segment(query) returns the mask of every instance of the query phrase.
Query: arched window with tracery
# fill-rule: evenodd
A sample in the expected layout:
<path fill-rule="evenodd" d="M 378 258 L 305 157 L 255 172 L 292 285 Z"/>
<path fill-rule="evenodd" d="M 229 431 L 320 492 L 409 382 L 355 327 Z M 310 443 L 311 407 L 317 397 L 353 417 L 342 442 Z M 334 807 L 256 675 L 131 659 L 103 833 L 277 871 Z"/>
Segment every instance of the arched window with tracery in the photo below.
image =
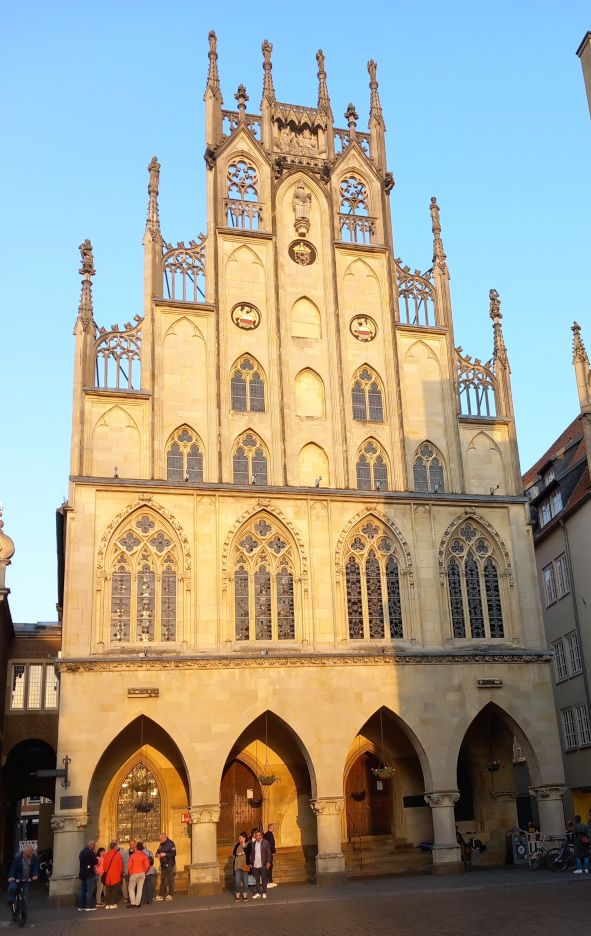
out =
<path fill-rule="evenodd" d="M 389 490 L 389 475 L 387 458 L 380 445 L 373 439 L 364 441 L 357 454 L 356 466 L 357 488 L 363 490 Z"/>
<path fill-rule="evenodd" d="M 383 397 L 383 390 L 381 381 L 370 367 L 364 365 L 355 373 L 352 388 L 352 411 L 353 419 L 358 421 L 384 422 Z"/>
<path fill-rule="evenodd" d="M 238 360 L 232 369 L 231 384 L 231 410 L 238 412 L 265 412 L 265 383 L 261 368 L 255 360 L 248 355 Z"/>
<path fill-rule="evenodd" d="M 401 559 L 400 546 L 389 528 L 373 517 L 369 517 L 359 523 L 349 537 L 344 556 L 348 633 L 350 640 L 369 640 L 402 639 L 404 635 L 403 612 L 401 590 L 401 571 L 404 566 Z"/>
<path fill-rule="evenodd" d="M 172 537 L 159 523 L 157 518 L 144 514 L 131 520 L 116 537 L 111 566 L 110 638 L 112 644 L 168 642 L 176 640 L 177 620 L 178 558 L 177 546 Z"/>
<path fill-rule="evenodd" d="M 470 522 L 465 522 L 455 533 L 448 544 L 446 564 L 447 585 L 453 637 L 458 638 L 469 637 L 479 639 L 504 638 L 503 605 L 500 586 L 499 567 L 495 546 L 490 537 Z"/>
<path fill-rule="evenodd" d="M 239 159 L 228 166 L 227 175 L 227 196 L 225 200 L 225 214 L 227 226 L 249 230 L 259 230 L 262 224 L 262 207 L 259 201 L 258 182 L 258 176 L 256 168 L 243 159 Z"/>
<path fill-rule="evenodd" d="M 189 426 L 183 426 L 176 430 L 169 440 L 166 454 L 167 480 L 172 481 L 203 482 L 203 446 L 196 433 Z"/>
<path fill-rule="evenodd" d="M 295 583 L 298 557 L 291 538 L 285 529 L 271 514 L 257 514 L 240 530 L 235 539 L 232 563 L 234 571 L 234 632 L 236 641 L 273 641 L 294 640 L 296 636 L 296 612 Z"/>
<path fill-rule="evenodd" d="M 375 236 L 375 219 L 369 216 L 369 199 L 366 185 L 356 176 L 350 175 L 341 180 L 339 195 L 339 224 L 341 240 L 352 243 L 371 244 Z"/>
<path fill-rule="evenodd" d="M 140 761 L 129 772 L 122 783 L 117 800 L 117 825 L 116 840 L 121 843 L 135 839 L 144 843 L 157 841 L 161 830 L 161 797 L 158 785 L 150 769 Z"/>
<path fill-rule="evenodd" d="M 445 492 L 444 479 L 444 469 L 443 460 L 439 452 L 430 442 L 426 441 L 420 445 L 415 454 L 413 465 L 414 491 L 428 493 L 441 493 Z"/>
<path fill-rule="evenodd" d="M 249 484 L 268 485 L 268 458 L 266 449 L 257 435 L 249 431 L 240 437 L 235 446 L 233 453 L 233 481 L 237 484 Z"/>

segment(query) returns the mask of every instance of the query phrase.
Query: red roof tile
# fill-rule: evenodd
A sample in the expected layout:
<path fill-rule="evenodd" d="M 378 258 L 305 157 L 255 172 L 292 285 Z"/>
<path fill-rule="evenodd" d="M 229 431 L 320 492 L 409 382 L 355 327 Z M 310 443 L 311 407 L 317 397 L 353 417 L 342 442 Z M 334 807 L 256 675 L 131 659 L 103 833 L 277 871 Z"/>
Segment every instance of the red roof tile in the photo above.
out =
<path fill-rule="evenodd" d="M 589 471 L 589 466 L 587 465 L 580 479 L 565 505 L 563 509 L 570 511 L 574 509 L 591 491 L 591 479 Z"/>
<path fill-rule="evenodd" d="M 579 458 L 584 456 L 585 451 L 581 418 L 580 413 L 555 441 L 549 449 L 544 454 L 522 477 L 522 481 L 525 489 L 529 488 L 535 481 L 541 470 L 546 464 L 554 459 L 569 443 L 581 440 L 582 447 L 580 456 L 577 448 L 576 458 L 571 459 L 572 465 Z"/>

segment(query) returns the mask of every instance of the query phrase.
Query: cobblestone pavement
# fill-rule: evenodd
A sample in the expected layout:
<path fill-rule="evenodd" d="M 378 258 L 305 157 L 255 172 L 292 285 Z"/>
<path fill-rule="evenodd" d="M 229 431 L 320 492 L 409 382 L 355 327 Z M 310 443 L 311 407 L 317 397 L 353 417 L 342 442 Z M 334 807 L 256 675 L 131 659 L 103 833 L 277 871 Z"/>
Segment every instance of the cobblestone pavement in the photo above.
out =
<path fill-rule="evenodd" d="M 34 899 L 30 909 L 31 922 L 24 930 L 34 930 L 35 936 L 105 936 L 114 929 L 132 929 L 154 936 L 231 936 L 241 930 L 263 927 L 268 936 L 371 936 L 380 930 L 395 936 L 528 936 L 553 936 L 557 933 L 588 932 L 591 894 L 591 876 L 554 875 L 549 872 L 498 871 L 466 876 L 458 879 L 408 878 L 391 881 L 365 881 L 327 890 L 310 887 L 284 887 L 269 893 L 267 901 L 234 902 L 232 895 L 227 894 L 204 901 L 179 895 L 172 904 L 155 904 L 137 911 L 121 907 L 116 911 L 97 910 L 93 913 L 79 913 L 70 908 L 50 910 Z M 17 930 L 14 924 L 0 924 L 0 933 Z"/>

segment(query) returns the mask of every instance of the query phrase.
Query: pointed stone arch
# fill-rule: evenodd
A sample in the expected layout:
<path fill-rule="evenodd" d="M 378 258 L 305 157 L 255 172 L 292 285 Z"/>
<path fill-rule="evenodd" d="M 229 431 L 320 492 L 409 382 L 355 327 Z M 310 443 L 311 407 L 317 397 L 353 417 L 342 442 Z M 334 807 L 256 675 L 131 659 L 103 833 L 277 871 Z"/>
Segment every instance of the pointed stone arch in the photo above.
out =
<path fill-rule="evenodd" d="M 347 265 L 342 278 L 354 277 L 363 273 L 377 283 L 379 283 L 379 279 L 374 269 L 363 258 L 356 258 Z"/>
<path fill-rule="evenodd" d="M 519 742 L 526 754 L 530 768 L 532 783 L 536 784 L 541 781 L 540 772 L 540 763 L 548 763 L 548 757 L 538 755 L 538 749 L 544 750 L 544 740 L 546 733 L 535 725 L 525 704 L 521 710 L 517 711 L 518 702 L 513 698 L 509 698 L 503 693 L 502 701 L 497 697 L 493 699 L 489 697 L 470 707 L 451 729 L 448 741 L 450 758 L 459 756 L 461 745 L 469 730 L 482 715 L 491 712 L 505 722 Z"/>
<path fill-rule="evenodd" d="M 123 478 L 136 478 L 141 476 L 141 464 L 142 434 L 135 419 L 126 407 L 116 404 L 98 417 L 92 430 L 92 442 L 89 448 L 89 463 L 87 470 L 91 476 L 102 477 L 112 477 L 116 474 Z"/>
<path fill-rule="evenodd" d="M 177 328 L 181 325 L 188 325 L 192 332 L 191 337 L 195 337 L 200 339 L 205 342 L 205 337 L 195 322 L 188 317 L 184 315 L 177 318 L 169 325 L 164 334 L 163 339 L 164 340 L 170 336 L 177 336 Z"/>
<path fill-rule="evenodd" d="M 441 584 L 445 584 L 446 576 L 445 567 L 448 545 L 456 530 L 464 523 L 469 521 L 481 526 L 490 537 L 497 548 L 498 558 L 504 565 L 504 573 L 510 585 L 514 584 L 513 569 L 509 551 L 502 538 L 493 525 L 473 508 L 467 508 L 448 525 L 441 539 L 438 552 L 438 563 Z"/>
<path fill-rule="evenodd" d="M 298 483 L 302 486 L 307 486 L 330 487 L 330 469 L 328 457 L 325 449 L 313 442 L 308 442 L 300 451 L 298 455 Z M 318 485 L 316 483 L 317 479 L 321 479 Z"/>
<path fill-rule="evenodd" d="M 486 431 L 482 430 L 473 435 L 467 446 L 467 451 L 477 448 L 480 439 L 484 444 L 488 444 L 489 448 L 497 452 L 500 457 L 502 458 L 501 450 L 493 438 Z"/>
<path fill-rule="evenodd" d="M 309 366 L 299 371 L 294 380 L 295 410 L 296 415 L 301 417 L 317 419 L 325 417 L 326 413 L 325 388 L 324 383 L 320 375 Z"/>
<path fill-rule="evenodd" d="M 152 495 L 141 495 L 136 502 L 131 502 L 116 515 L 108 524 L 101 537 L 97 551 L 96 569 L 99 573 L 104 571 L 108 550 L 118 528 L 129 521 L 136 513 L 145 510 L 149 513 L 153 512 L 161 518 L 164 523 L 169 525 L 171 531 L 179 542 L 185 573 L 189 573 L 191 569 L 191 551 L 188 538 L 183 528 L 171 512 L 167 510 L 164 506 L 153 500 Z"/>
<path fill-rule="evenodd" d="M 96 421 L 93 431 L 93 436 L 98 428 L 109 428 L 108 418 L 120 414 L 126 419 L 125 428 L 132 428 L 139 434 L 139 428 L 136 421 L 128 410 L 124 407 L 118 404 L 115 404 L 99 416 Z"/>
<path fill-rule="evenodd" d="M 249 520 L 259 513 L 263 516 L 266 512 L 279 523 L 284 526 L 293 539 L 299 558 L 302 579 L 308 578 L 308 561 L 305 546 L 300 532 L 293 522 L 276 506 L 266 499 L 259 499 L 258 503 L 241 514 L 227 533 L 222 550 L 222 578 L 227 581 L 229 570 L 229 557 L 233 543 L 238 532 Z"/>
<path fill-rule="evenodd" d="M 416 357 L 419 350 L 423 353 L 428 360 L 432 360 L 436 364 L 439 374 L 441 371 L 441 365 L 438 357 L 434 350 L 426 342 L 421 339 L 418 339 L 410 345 L 406 352 L 404 359 L 405 364 Z"/>
<path fill-rule="evenodd" d="M 241 285 L 241 289 L 248 289 L 251 285 L 259 289 L 264 282 L 265 270 L 264 264 L 257 252 L 246 244 L 242 244 L 231 251 L 225 261 L 225 270 L 229 280 Z"/>
<path fill-rule="evenodd" d="M 411 551 L 405 536 L 394 520 L 390 518 L 376 505 L 372 505 L 358 512 L 342 529 L 337 541 L 334 558 L 336 573 L 341 574 L 343 567 L 343 554 L 348 539 L 354 528 L 364 520 L 372 518 L 382 523 L 396 540 L 400 548 L 400 552 L 405 562 L 405 571 L 409 578 L 410 584 L 414 583 L 414 571 Z"/>
<path fill-rule="evenodd" d="M 292 304 L 290 316 L 292 337 L 318 339 L 322 338 L 322 323 L 320 309 L 308 296 L 301 296 Z"/>

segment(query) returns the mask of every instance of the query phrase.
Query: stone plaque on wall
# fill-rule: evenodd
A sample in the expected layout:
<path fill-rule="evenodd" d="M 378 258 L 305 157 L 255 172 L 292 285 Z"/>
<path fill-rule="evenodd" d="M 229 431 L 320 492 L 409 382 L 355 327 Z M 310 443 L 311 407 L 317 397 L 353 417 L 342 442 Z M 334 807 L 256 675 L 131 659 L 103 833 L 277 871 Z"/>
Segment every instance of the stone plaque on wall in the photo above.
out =
<path fill-rule="evenodd" d="M 82 796 L 74 795 L 67 796 L 60 796 L 60 809 L 64 810 L 71 809 L 78 809 L 82 808 Z"/>

